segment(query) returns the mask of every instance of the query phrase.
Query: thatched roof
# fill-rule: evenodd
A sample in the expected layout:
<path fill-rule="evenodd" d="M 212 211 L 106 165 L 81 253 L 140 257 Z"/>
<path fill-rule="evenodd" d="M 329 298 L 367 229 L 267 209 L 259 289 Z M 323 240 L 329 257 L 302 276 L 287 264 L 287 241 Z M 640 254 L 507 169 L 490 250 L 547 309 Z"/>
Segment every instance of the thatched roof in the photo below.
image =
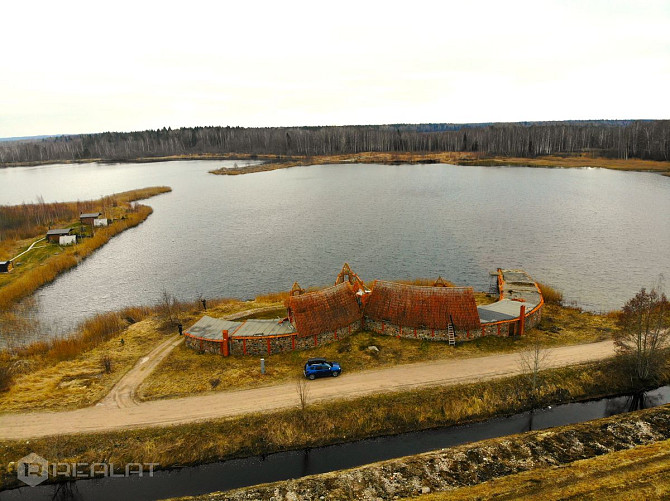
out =
<path fill-rule="evenodd" d="M 332 331 L 339 328 L 345 327 L 361 318 L 360 308 L 354 291 L 348 281 L 322 290 L 289 297 L 285 303 L 290 310 L 290 317 L 300 337 L 305 337 Z"/>
<path fill-rule="evenodd" d="M 404 327 L 438 329 L 445 330 L 451 317 L 456 329 L 468 329 L 480 327 L 480 320 L 472 287 L 429 287 L 408 285 L 392 282 L 376 281 L 365 309 L 365 315 L 373 320 L 384 321 Z"/>

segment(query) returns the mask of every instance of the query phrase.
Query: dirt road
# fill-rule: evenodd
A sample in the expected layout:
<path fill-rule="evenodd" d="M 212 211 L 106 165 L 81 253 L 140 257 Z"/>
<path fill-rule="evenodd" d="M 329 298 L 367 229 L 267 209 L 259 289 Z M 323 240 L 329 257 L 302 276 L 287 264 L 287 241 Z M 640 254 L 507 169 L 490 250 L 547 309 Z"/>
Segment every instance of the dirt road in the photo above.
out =
<path fill-rule="evenodd" d="M 225 392 L 168 400 L 145 402 L 125 408 L 112 408 L 100 405 L 78 410 L 54 413 L 47 412 L 0 415 L 0 439 L 24 439 L 43 436 L 115 430 L 127 428 L 163 426 L 262 411 L 270 411 L 299 405 L 294 382 L 254 389 Z M 519 374 L 519 353 L 514 353 L 476 358 L 433 361 L 349 374 L 345 373 L 339 378 L 327 378 L 308 382 L 308 398 L 310 402 L 333 399 L 353 398 L 369 394 L 404 390 L 435 385 L 447 385 L 492 379 Z M 565 366 L 603 359 L 614 355 L 614 347 L 611 341 L 563 347 L 550 350 L 545 364 L 547 368 Z"/>
<path fill-rule="evenodd" d="M 125 408 L 137 405 L 140 403 L 136 398 L 136 392 L 138 387 L 146 378 L 172 350 L 185 339 L 180 335 L 176 335 L 164 341 L 148 354 L 140 359 L 132 369 L 125 374 L 119 382 L 115 385 L 107 396 L 96 405 L 101 406 L 115 408 Z"/>
<path fill-rule="evenodd" d="M 149 353 L 140 359 L 132 369 L 126 373 L 118 383 L 113 387 L 108 395 L 96 405 L 111 408 L 124 408 L 139 405 L 140 401 L 136 397 L 137 390 L 141 384 L 153 371 L 172 351 L 176 347 L 185 339 L 177 334 L 161 343 Z M 252 313 L 257 314 L 276 310 L 276 307 L 266 307 L 246 310 L 224 317 L 228 320 L 236 320 L 244 317 Z"/>

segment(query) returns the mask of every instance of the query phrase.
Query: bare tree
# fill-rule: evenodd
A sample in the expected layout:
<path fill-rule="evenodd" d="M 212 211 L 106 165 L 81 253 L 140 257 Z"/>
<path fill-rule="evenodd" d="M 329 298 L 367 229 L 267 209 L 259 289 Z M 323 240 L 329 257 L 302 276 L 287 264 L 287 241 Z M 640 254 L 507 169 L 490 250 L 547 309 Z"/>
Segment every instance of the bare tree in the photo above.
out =
<path fill-rule="evenodd" d="M 161 309 L 165 320 L 172 324 L 176 323 L 177 318 L 176 311 L 177 300 L 175 296 L 168 292 L 166 288 L 163 288 L 161 295 Z"/>
<path fill-rule="evenodd" d="M 660 277 L 658 285 L 647 292 L 644 287 L 624 305 L 619 317 L 619 325 L 620 329 L 615 335 L 615 344 L 625 368 L 629 373 L 633 384 L 637 386 L 645 386 L 659 381 L 662 372 L 667 362 L 667 349 L 670 342 L 670 305 L 663 290 L 663 278 Z"/>
<path fill-rule="evenodd" d="M 540 372 L 546 368 L 549 352 L 542 344 L 538 334 L 534 333 L 529 335 L 532 339 L 528 349 L 519 353 L 519 365 L 522 373 L 526 376 L 531 392 L 531 400 L 534 408 L 539 400 L 539 393 L 541 389 L 542 383 Z"/>
<path fill-rule="evenodd" d="M 309 388 L 307 384 L 307 380 L 303 377 L 298 376 L 296 380 L 296 390 L 298 397 L 301 410 L 304 412 L 308 403 Z"/>

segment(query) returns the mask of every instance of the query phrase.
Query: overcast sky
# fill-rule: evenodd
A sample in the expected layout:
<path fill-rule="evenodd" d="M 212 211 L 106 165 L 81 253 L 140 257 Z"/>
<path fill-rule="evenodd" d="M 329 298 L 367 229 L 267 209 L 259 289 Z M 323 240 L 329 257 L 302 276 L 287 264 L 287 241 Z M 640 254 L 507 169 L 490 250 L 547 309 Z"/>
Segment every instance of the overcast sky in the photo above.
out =
<path fill-rule="evenodd" d="M 5 1 L 0 8 L 2 60 L 0 67 L 0 137 L 127 130 L 204 125 L 258 126 L 503 121 L 626 118 L 670 118 L 670 1 L 412 1 L 235 1 L 52 1 Z"/>

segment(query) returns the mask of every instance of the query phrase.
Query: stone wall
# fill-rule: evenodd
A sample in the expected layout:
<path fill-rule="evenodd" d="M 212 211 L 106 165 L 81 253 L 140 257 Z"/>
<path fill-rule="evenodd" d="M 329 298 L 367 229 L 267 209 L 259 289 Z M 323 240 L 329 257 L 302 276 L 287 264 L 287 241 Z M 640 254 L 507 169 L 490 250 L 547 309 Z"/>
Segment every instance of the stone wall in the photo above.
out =
<path fill-rule="evenodd" d="M 433 341 L 448 341 L 448 331 L 444 330 L 430 329 L 417 329 L 399 326 L 385 322 L 377 321 L 365 317 L 365 329 L 371 331 L 381 334 L 412 339 L 423 339 Z M 457 341 L 465 341 L 474 339 L 485 336 L 495 336 L 506 337 L 510 335 L 518 335 L 519 329 L 519 318 L 516 319 L 486 324 L 482 324 L 481 328 L 469 329 L 455 329 L 455 337 Z M 540 323 L 542 315 L 543 303 L 538 309 L 526 315 L 525 328 L 526 331 L 534 327 Z"/>
<path fill-rule="evenodd" d="M 264 356 L 274 353 L 296 350 L 304 350 L 316 347 L 345 338 L 361 329 L 361 322 L 357 321 L 345 327 L 340 328 L 335 331 L 325 332 L 314 336 L 302 337 L 296 334 L 274 337 L 267 337 L 263 336 L 240 338 L 232 337 L 230 341 L 231 355 L 245 355 Z"/>
<path fill-rule="evenodd" d="M 395 336 L 412 339 L 422 339 L 434 341 L 448 341 L 448 331 L 436 329 L 424 329 L 398 326 L 390 323 L 373 320 L 365 316 L 365 329 L 380 334 Z M 478 329 L 463 330 L 457 329 L 455 332 L 455 337 L 457 341 L 462 341 L 482 336 L 482 331 Z"/>
<path fill-rule="evenodd" d="M 188 347 L 197 351 L 201 351 L 209 353 L 217 354 L 221 354 L 221 342 L 219 341 L 209 340 L 196 338 L 186 335 L 185 336 L 185 343 Z"/>

